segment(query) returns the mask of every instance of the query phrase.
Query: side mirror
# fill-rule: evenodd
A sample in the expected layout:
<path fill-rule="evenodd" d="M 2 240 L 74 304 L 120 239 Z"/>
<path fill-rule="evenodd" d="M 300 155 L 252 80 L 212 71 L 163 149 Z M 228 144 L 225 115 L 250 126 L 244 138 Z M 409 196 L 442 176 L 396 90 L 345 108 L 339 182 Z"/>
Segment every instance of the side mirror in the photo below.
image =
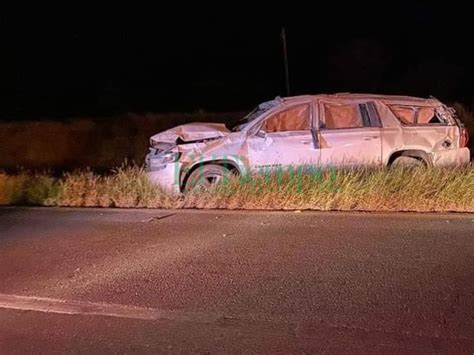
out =
<path fill-rule="evenodd" d="M 265 138 L 266 134 L 266 133 L 263 129 L 259 129 L 256 133 L 256 136 L 263 138 Z"/>

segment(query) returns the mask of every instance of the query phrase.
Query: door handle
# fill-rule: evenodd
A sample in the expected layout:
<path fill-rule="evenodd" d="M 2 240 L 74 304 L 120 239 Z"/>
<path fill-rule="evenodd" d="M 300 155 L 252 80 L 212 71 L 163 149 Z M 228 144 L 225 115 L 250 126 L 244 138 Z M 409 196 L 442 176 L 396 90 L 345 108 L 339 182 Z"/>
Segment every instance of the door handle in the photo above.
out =
<path fill-rule="evenodd" d="M 311 141 L 301 141 L 301 143 L 305 144 L 303 145 L 307 145 L 311 144 Z"/>
<path fill-rule="evenodd" d="M 368 141 L 369 140 L 374 140 L 378 138 L 378 136 L 366 136 L 361 139 L 366 140 Z"/>

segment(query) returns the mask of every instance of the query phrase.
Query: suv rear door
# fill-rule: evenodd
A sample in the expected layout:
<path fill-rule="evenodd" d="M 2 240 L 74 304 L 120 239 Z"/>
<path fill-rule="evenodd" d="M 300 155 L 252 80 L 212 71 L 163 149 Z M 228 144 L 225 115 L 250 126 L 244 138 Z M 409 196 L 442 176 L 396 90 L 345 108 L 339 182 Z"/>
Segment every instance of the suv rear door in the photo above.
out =
<path fill-rule="evenodd" d="M 328 167 L 380 165 L 382 160 L 381 123 L 375 104 L 371 101 L 363 102 L 319 100 L 319 130 L 320 162 L 322 167 Z"/>

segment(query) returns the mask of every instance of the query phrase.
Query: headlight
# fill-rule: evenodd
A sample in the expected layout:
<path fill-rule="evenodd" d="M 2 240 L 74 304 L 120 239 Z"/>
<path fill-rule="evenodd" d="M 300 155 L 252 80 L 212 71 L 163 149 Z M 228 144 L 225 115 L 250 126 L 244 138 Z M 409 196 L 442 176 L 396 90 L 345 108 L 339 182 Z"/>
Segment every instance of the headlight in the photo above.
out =
<path fill-rule="evenodd" d="M 163 154 L 157 153 L 155 149 L 150 149 L 150 153 L 146 156 L 146 164 L 148 169 L 152 170 L 159 170 L 164 168 L 168 164 L 178 161 L 182 153 L 176 152 L 171 152 Z"/>
<path fill-rule="evenodd" d="M 167 164 L 172 163 L 178 161 L 181 155 L 181 153 L 177 152 L 172 152 L 161 156 L 161 163 L 163 164 Z"/>

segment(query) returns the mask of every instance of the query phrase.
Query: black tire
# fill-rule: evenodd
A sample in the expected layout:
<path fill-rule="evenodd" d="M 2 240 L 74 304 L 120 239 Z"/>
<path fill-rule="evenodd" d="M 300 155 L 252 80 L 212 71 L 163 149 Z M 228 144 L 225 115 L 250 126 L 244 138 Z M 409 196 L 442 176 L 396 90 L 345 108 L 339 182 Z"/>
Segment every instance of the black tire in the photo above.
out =
<path fill-rule="evenodd" d="M 185 185 L 185 192 L 208 189 L 214 187 L 224 180 L 232 175 L 231 171 L 223 166 L 214 164 L 209 164 L 200 166 L 194 169 L 187 179 Z"/>
<path fill-rule="evenodd" d="M 398 167 L 405 168 L 417 168 L 426 167 L 426 164 L 423 159 L 418 158 L 409 156 L 400 156 L 395 159 L 391 165 L 391 167 L 398 168 Z"/>

